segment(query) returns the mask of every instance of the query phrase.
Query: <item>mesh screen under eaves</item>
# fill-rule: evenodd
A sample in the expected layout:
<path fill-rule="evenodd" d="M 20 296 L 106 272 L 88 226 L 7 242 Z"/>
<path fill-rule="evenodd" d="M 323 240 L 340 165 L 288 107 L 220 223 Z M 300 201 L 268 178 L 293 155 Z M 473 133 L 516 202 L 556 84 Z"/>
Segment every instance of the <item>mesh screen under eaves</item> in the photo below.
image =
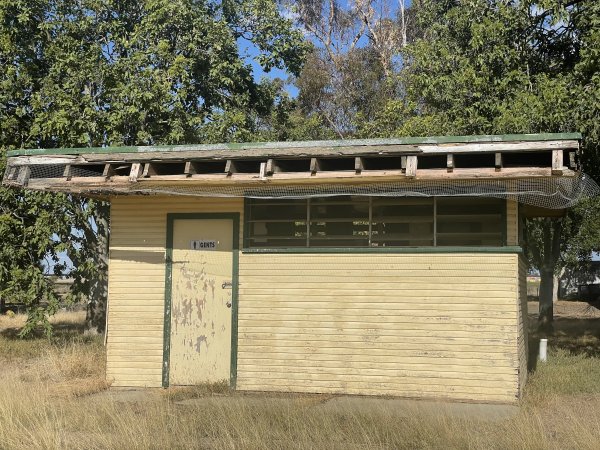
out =
<path fill-rule="evenodd" d="M 312 198 L 347 195 L 362 196 L 421 197 L 444 196 L 477 196 L 514 199 L 522 203 L 546 208 L 559 209 L 570 207 L 582 199 L 600 194 L 600 187 L 587 175 L 581 174 L 576 176 L 539 177 L 516 179 L 459 180 L 395 181 L 361 184 L 342 183 L 338 184 L 304 184 L 282 185 L 266 181 L 261 185 L 249 184 L 205 185 L 195 184 L 191 181 L 178 184 L 167 184 L 145 180 L 133 183 L 124 189 L 128 192 L 143 194 L 163 194 L 208 197 L 286 198 Z"/>

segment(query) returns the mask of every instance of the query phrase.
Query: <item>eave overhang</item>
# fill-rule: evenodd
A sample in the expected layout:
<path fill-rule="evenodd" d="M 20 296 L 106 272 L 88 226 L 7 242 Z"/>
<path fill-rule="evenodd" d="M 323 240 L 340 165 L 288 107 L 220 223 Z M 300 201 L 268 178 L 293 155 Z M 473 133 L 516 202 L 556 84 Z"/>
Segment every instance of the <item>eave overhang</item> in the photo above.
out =
<path fill-rule="evenodd" d="M 2 182 L 6 186 L 51 192 L 63 192 L 81 196 L 107 198 L 115 195 L 158 194 L 230 197 L 298 198 L 337 195 L 436 196 L 455 195 L 480 195 L 507 198 L 548 208 L 566 208 L 590 192 L 598 191 L 598 186 L 580 171 L 580 135 L 576 133 L 486 136 L 454 136 L 419 138 L 233 144 L 17 150 L 8 152 L 7 168 Z"/>
<path fill-rule="evenodd" d="M 581 135 L 577 133 L 483 136 L 460 136 L 367 140 L 354 140 L 198 145 L 15 150 L 8 153 L 8 162 L 3 181 L 5 186 L 88 196 L 104 196 L 172 191 L 223 192 L 237 192 L 241 196 L 271 187 L 296 186 L 297 190 L 306 187 L 314 191 L 319 185 L 374 186 L 386 183 L 417 185 L 428 182 L 463 183 L 491 180 L 555 179 L 580 176 L 579 152 Z"/>

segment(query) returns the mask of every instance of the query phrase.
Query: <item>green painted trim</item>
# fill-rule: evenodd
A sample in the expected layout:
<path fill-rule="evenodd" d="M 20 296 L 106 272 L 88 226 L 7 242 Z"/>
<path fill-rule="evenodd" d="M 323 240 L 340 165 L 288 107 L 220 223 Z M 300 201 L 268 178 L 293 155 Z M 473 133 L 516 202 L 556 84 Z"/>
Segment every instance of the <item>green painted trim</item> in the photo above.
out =
<path fill-rule="evenodd" d="M 239 213 L 234 213 L 232 218 L 233 224 L 233 246 L 232 291 L 232 305 L 231 346 L 230 369 L 230 389 L 236 390 L 237 380 L 237 367 L 238 345 L 238 321 L 239 299 L 239 237 L 240 217 Z"/>
<path fill-rule="evenodd" d="M 308 248 L 302 247 L 278 248 L 246 248 L 242 249 L 242 253 L 255 254 L 298 254 L 305 253 L 340 254 L 346 254 L 350 253 L 354 254 L 387 253 L 395 254 L 444 253 L 522 253 L 522 248 L 518 246 L 505 246 L 503 247 L 312 247 Z"/>
<path fill-rule="evenodd" d="M 410 137 L 387 139 L 355 139 L 343 140 L 309 141 L 263 142 L 207 144 L 144 146 L 98 147 L 63 148 L 49 149 L 24 149 L 8 151 L 7 157 L 42 155 L 61 155 L 129 153 L 198 151 L 238 150 L 259 149 L 270 150 L 277 150 L 295 148 L 335 147 L 372 146 L 379 145 L 406 145 L 460 143 L 489 142 L 534 141 L 565 140 L 582 140 L 582 133 L 542 133 L 538 134 L 475 135 L 471 136 L 443 136 L 421 137 Z"/>
<path fill-rule="evenodd" d="M 502 235 L 502 244 L 503 246 L 507 246 L 508 223 L 507 221 L 508 213 L 507 208 L 508 210 L 508 199 L 504 199 L 504 207 L 502 213 L 502 219 L 501 219 L 504 224 Z"/>
<path fill-rule="evenodd" d="M 171 312 L 172 277 L 173 236 L 173 220 L 168 213 L 167 216 L 166 239 L 165 274 L 165 292 L 164 313 L 163 336 L 163 351 L 162 374 L 162 387 L 166 389 L 169 385 L 170 353 Z"/>
<path fill-rule="evenodd" d="M 212 219 L 227 219 L 232 220 L 233 237 L 232 244 L 232 312 L 230 372 L 230 387 L 235 390 L 237 381 L 238 324 L 239 286 L 239 237 L 240 213 L 168 213 L 167 217 L 165 273 L 165 307 L 164 318 L 163 351 L 162 384 L 164 388 L 169 386 L 170 352 L 171 313 L 172 293 L 172 265 L 174 220 Z"/>

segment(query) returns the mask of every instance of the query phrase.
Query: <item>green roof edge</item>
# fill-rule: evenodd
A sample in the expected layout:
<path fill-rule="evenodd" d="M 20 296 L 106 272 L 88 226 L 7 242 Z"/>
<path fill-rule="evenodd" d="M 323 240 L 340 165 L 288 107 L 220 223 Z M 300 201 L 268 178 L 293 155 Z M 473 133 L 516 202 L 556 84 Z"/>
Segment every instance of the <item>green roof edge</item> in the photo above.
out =
<path fill-rule="evenodd" d="M 99 147 L 60 148 L 50 149 L 24 149 L 8 151 L 6 156 L 63 155 L 129 153 L 193 151 L 237 150 L 252 149 L 278 149 L 328 147 L 342 147 L 355 146 L 441 144 L 487 142 L 536 141 L 565 140 L 582 140 L 582 133 L 543 133 L 541 134 L 515 134 L 493 135 L 451 136 L 413 137 L 382 139 L 356 139 L 340 140 L 306 141 L 261 142 L 239 143 L 205 144 L 175 145 L 143 146 Z"/>

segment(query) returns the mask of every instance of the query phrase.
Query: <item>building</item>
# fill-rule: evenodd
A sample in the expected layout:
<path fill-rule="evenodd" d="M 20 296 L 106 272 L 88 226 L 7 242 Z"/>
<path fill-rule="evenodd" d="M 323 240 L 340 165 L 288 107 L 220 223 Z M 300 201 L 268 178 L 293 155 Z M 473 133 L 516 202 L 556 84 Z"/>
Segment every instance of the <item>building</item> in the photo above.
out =
<path fill-rule="evenodd" d="M 237 390 L 364 394 L 514 403 L 520 396 L 527 376 L 526 263 L 520 254 L 520 220 L 526 215 L 557 214 L 598 187 L 579 170 L 578 155 L 580 134 L 547 134 L 539 135 L 482 136 L 246 144 L 23 150 L 10 152 L 4 185 L 102 198 L 111 202 L 107 375 L 115 386 L 167 386 L 226 381 Z"/>
<path fill-rule="evenodd" d="M 596 260 L 592 260 L 587 264 L 582 267 L 574 269 L 565 269 L 562 274 L 559 280 L 559 299 L 571 299 L 583 301 L 594 302 L 600 301 L 600 261 Z"/>

